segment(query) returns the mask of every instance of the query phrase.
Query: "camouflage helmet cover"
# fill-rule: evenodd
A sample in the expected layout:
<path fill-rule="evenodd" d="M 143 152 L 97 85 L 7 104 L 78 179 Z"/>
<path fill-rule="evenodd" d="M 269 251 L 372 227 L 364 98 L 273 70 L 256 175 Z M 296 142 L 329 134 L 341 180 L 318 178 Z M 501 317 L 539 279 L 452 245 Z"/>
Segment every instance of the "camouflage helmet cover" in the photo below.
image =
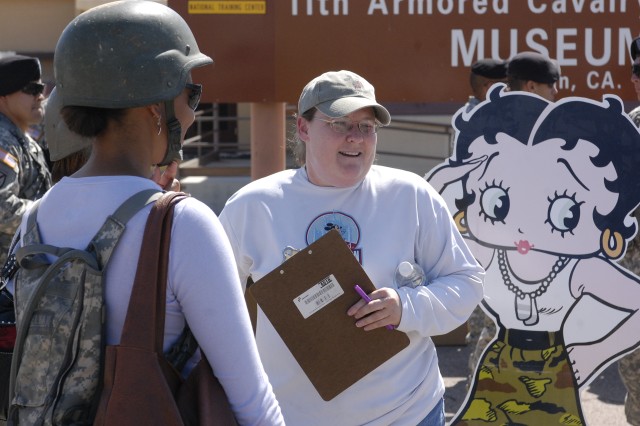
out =
<path fill-rule="evenodd" d="M 191 69 L 212 63 L 212 59 L 200 52 L 191 30 L 180 15 L 168 7 L 151 1 L 117 1 L 92 8 L 79 15 L 66 26 L 57 43 L 54 58 L 54 73 L 62 98 L 63 106 L 83 106 L 103 108 L 125 108 L 136 107 L 173 99 L 179 95 L 184 88 Z"/>

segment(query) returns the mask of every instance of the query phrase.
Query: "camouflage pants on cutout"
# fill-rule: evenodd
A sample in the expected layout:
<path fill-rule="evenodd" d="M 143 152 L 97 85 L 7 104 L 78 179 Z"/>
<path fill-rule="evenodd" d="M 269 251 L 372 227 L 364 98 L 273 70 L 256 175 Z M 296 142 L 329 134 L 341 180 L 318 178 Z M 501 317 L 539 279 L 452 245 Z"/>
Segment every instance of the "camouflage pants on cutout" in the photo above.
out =
<path fill-rule="evenodd" d="M 518 330 L 501 330 L 498 339 L 486 351 L 482 358 L 469 399 L 459 415 L 452 421 L 450 425 L 463 426 L 516 425 L 565 425 L 580 426 L 585 424 L 576 383 L 570 367 L 561 333 L 554 333 Z"/>

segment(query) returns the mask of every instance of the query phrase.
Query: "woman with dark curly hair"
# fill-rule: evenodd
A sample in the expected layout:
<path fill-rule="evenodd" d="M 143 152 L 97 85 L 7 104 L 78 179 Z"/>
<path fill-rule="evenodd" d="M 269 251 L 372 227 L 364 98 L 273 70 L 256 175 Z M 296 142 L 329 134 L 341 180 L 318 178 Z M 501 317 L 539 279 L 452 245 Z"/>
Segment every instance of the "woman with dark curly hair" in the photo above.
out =
<path fill-rule="evenodd" d="M 640 325 L 640 279 L 617 264 L 638 228 L 632 213 L 640 202 L 640 133 L 625 113 L 620 98 L 606 95 L 602 102 L 579 98 L 566 98 L 552 104 L 537 96 L 521 92 L 506 92 L 499 86 L 493 88 L 488 100 L 471 114 L 459 113 L 454 120 L 457 133 L 455 157 L 433 171 L 428 179 L 439 190 L 460 180 L 464 189 L 457 200 L 455 218 L 473 253 L 486 270 L 483 307 L 497 322 L 497 336 L 481 357 L 470 392 L 453 424 L 474 425 L 494 421 L 498 424 L 585 424 L 578 392 L 604 367 L 638 344 Z"/>

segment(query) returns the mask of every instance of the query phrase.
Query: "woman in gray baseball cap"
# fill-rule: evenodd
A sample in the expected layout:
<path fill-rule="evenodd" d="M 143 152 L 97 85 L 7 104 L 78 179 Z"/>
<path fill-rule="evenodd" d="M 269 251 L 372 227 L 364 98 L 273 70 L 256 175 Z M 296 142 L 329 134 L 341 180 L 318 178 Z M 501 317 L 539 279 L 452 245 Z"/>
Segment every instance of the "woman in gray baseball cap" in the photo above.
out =
<path fill-rule="evenodd" d="M 377 288 L 368 295 L 372 301 L 359 300 L 344 313 L 362 333 L 407 333 L 410 345 L 328 402 L 321 398 L 266 316 L 258 314 L 256 335 L 259 351 L 288 425 L 318 425 L 443 425 L 445 420 L 443 403 L 444 383 L 439 371 L 435 348 L 430 336 L 447 333 L 463 323 L 481 299 L 483 271 L 460 236 L 443 200 L 422 177 L 406 171 L 374 165 L 378 130 L 391 122 L 389 111 L 376 100 L 374 87 L 358 74 L 344 70 L 325 73 L 310 81 L 300 95 L 296 125 L 296 155 L 302 167 L 280 172 L 248 184 L 230 198 L 219 217 L 232 243 L 243 284 L 250 276 L 255 282 L 280 265 L 288 255 L 309 245 L 331 230 L 336 228 Z M 398 265 L 405 261 L 420 265 L 425 273 L 425 283 L 415 286 L 400 286 L 394 279 Z"/>

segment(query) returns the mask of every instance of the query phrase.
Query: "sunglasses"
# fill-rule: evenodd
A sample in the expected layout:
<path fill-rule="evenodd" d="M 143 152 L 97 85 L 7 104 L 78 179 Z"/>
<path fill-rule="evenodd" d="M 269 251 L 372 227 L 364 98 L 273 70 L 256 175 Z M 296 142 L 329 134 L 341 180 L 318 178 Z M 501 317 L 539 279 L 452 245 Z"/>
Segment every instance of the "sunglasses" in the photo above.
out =
<path fill-rule="evenodd" d="M 195 111 L 199 104 L 202 92 L 202 84 L 197 84 L 187 83 L 185 88 L 189 89 L 188 100 L 188 104 L 191 109 Z"/>
<path fill-rule="evenodd" d="M 46 86 L 42 83 L 34 82 L 30 82 L 21 89 L 21 93 L 22 92 L 28 95 L 37 96 L 41 95 L 44 91 Z"/>
<path fill-rule="evenodd" d="M 375 134 L 380 126 L 376 121 L 365 121 L 355 122 L 340 120 L 329 120 L 318 118 L 318 120 L 328 123 L 329 127 L 334 131 L 341 134 L 345 134 L 352 130 L 356 124 L 360 132 L 364 135 L 371 135 Z"/>
<path fill-rule="evenodd" d="M 640 64 L 635 64 L 633 65 L 632 66 L 632 75 L 634 75 L 639 78 L 640 78 Z"/>

